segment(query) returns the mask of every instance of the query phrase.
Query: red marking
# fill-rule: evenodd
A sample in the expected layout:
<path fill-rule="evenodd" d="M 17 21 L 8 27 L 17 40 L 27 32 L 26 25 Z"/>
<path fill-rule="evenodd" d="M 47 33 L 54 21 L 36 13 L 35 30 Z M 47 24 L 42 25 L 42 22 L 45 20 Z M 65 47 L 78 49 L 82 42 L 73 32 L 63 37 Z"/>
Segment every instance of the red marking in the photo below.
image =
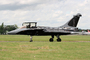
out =
<path fill-rule="evenodd" d="M 88 29 L 87 31 L 90 33 L 90 31 Z"/>

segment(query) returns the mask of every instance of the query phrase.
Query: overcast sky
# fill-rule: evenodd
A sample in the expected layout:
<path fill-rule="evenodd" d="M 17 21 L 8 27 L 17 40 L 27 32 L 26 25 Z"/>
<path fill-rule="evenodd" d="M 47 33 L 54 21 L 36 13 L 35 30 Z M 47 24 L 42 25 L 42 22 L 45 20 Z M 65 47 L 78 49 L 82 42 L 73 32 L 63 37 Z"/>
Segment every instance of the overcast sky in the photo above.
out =
<path fill-rule="evenodd" d="M 10 25 L 17 24 L 19 27 L 22 26 L 23 21 L 24 22 L 37 22 L 39 26 L 48 26 L 55 27 L 60 26 L 64 24 L 74 16 L 72 15 L 76 15 L 77 13 L 81 13 L 82 15 L 82 17 L 80 19 L 77 27 L 82 28 L 90 29 L 90 0 L 0 0 L 0 25 L 3 21 L 5 25 Z"/>

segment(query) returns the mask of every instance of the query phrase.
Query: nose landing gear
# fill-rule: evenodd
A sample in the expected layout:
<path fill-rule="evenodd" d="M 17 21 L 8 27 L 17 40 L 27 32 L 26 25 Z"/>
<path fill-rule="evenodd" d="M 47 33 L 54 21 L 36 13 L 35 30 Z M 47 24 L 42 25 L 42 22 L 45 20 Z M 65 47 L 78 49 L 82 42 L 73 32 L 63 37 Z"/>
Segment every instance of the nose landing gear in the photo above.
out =
<path fill-rule="evenodd" d="M 30 42 L 33 42 L 32 37 L 31 35 L 30 38 Z"/>

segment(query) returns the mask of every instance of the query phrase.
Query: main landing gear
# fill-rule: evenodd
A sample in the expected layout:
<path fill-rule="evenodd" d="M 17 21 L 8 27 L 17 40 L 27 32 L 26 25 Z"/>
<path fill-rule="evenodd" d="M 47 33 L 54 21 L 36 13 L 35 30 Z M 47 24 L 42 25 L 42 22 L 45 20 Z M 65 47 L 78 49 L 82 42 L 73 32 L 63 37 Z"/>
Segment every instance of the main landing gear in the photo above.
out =
<path fill-rule="evenodd" d="M 53 42 L 54 35 L 51 36 L 53 37 L 48 40 L 51 42 Z"/>
<path fill-rule="evenodd" d="M 60 40 L 59 35 L 57 35 L 57 42 L 61 42 L 61 38 Z"/>
<path fill-rule="evenodd" d="M 61 40 L 59 36 L 60 35 L 55 36 L 57 37 L 57 42 L 61 42 Z M 51 42 L 53 42 L 54 36 L 54 35 L 51 36 L 53 37 L 48 40 Z"/>

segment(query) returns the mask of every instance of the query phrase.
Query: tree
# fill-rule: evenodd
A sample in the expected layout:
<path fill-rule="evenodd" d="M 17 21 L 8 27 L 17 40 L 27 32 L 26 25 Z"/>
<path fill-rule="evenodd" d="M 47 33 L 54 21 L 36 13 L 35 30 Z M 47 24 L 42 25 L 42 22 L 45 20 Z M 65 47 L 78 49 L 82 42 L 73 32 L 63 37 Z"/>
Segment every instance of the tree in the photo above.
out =
<path fill-rule="evenodd" d="M 4 34 L 5 30 L 4 29 L 4 23 L 2 23 L 0 27 L 0 34 Z"/>
<path fill-rule="evenodd" d="M 19 27 L 15 24 L 16 25 L 4 25 L 4 24 L 3 22 L 0 26 L 0 34 L 6 34 L 7 31 L 9 31 L 17 29 Z"/>
<path fill-rule="evenodd" d="M 16 25 L 8 25 L 4 28 L 8 31 L 14 30 L 18 28 L 19 27 L 15 24 Z"/>

